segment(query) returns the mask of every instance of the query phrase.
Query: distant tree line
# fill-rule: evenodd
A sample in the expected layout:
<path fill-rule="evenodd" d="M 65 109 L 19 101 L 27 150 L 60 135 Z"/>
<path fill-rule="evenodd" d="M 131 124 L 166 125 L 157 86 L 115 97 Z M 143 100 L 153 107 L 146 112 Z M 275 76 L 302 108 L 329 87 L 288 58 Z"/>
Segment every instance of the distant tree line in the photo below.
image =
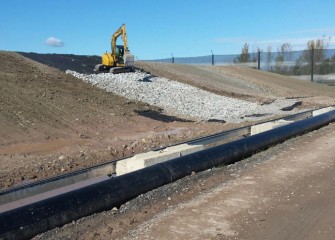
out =
<path fill-rule="evenodd" d="M 309 75 L 311 72 L 312 63 L 313 65 L 315 74 L 327 74 L 335 72 L 335 54 L 331 57 L 327 57 L 326 51 L 329 45 L 330 38 L 328 40 L 324 37 L 319 39 L 308 41 L 307 44 L 306 49 L 302 51 L 299 57 L 293 57 L 294 52 L 293 51 L 292 45 L 288 42 L 282 44 L 278 47 L 277 52 L 273 52 L 271 46 L 268 46 L 265 52 L 262 56 L 265 57 L 265 70 L 281 74 L 290 75 Z M 251 57 L 251 53 L 249 51 L 249 44 L 245 42 L 240 54 L 236 58 L 234 62 L 237 63 L 241 63 L 256 62 L 258 59 Z M 261 48 L 257 50 L 262 52 Z"/>

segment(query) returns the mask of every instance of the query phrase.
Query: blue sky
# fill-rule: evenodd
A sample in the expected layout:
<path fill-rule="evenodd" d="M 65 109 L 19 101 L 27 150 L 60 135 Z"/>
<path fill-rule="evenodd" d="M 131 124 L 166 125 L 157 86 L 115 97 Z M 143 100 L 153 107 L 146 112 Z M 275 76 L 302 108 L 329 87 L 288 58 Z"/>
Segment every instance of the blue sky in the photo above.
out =
<path fill-rule="evenodd" d="M 307 0 L 283 0 L 279 1 L 241 0 L 111 0 L 90 1 L 86 0 L 13 0 L 7 1 L 1 0 L 0 11 L 0 50 L 19 51 L 45 53 L 67 53 L 85 55 L 100 55 L 106 51 L 110 51 L 110 39 L 113 32 L 124 23 L 126 24 L 130 51 L 139 59 L 146 59 L 169 58 L 172 52 L 175 57 L 183 57 L 209 55 L 211 50 L 216 54 L 232 54 L 239 53 L 245 42 L 249 43 L 251 51 L 260 48 L 265 49 L 270 45 L 275 50 L 281 43 L 290 42 L 294 50 L 304 49 L 307 41 L 320 38 L 324 35 L 331 37 L 330 47 L 335 48 L 335 19 L 334 14 L 335 4 L 334 0 L 311 1 Z M 52 46 L 46 44 L 48 38 L 51 45 L 58 45 Z"/>

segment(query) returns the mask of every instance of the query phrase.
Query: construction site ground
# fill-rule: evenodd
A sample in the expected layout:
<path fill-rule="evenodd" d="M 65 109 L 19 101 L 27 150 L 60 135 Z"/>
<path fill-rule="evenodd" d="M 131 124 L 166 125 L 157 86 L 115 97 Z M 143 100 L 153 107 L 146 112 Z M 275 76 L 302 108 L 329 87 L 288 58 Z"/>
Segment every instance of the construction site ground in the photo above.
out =
<path fill-rule="evenodd" d="M 62 63 L 51 56 L 41 58 L 55 69 L 12 52 L 0 52 L 0 189 L 72 171 L 99 163 L 128 156 L 154 148 L 167 145 L 252 123 L 246 122 L 235 124 L 220 122 L 186 121 L 182 118 L 160 115 L 161 109 L 144 103 L 128 99 L 106 92 L 65 73 L 57 64 Z M 239 204 L 229 213 L 223 214 L 225 226 L 220 225 L 214 230 L 208 226 L 208 235 L 203 235 L 204 239 L 232 237 L 251 239 L 248 234 L 268 234 L 272 231 L 286 233 L 294 226 L 283 220 L 277 229 L 271 229 L 269 224 L 281 215 L 295 217 L 297 209 L 290 205 L 280 205 L 275 201 L 287 197 L 286 191 L 292 191 L 288 182 L 292 183 L 292 188 L 305 193 L 295 195 L 287 201 L 296 201 L 306 205 L 306 213 L 312 219 L 308 224 L 313 224 L 320 215 L 308 209 L 311 201 L 326 203 L 332 195 L 323 194 L 315 196 L 307 193 L 318 186 L 326 191 L 332 186 L 326 182 L 334 179 L 331 175 L 332 159 L 324 155 L 329 153 L 309 144 L 320 141 L 331 150 L 333 142 L 331 135 L 335 128 L 331 125 L 320 132 L 303 137 L 296 142 L 293 140 L 267 151 L 273 158 L 263 163 L 261 154 L 253 157 L 255 164 L 241 163 L 234 166 L 196 174 L 171 185 L 159 189 L 137 199 L 120 209 L 93 215 L 37 237 L 39 238 L 60 239 L 65 237 L 89 239 L 94 238 L 107 239 L 126 236 L 131 239 L 138 234 L 140 240 L 156 236 L 154 220 L 159 225 L 165 225 L 166 229 L 161 231 L 161 238 L 165 239 L 172 231 L 167 228 L 178 222 L 172 219 L 185 208 L 191 211 L 180 215 L 188 217 L 185 221 L 198 218 L 199 212 L 191 210 L 198 200 L 198 206 L 212 208 L 211 199 L 204 205 L 200 204 L 203 193 L 209 198 L 214 194 L 218 194 L 218 199 L 228 197 L 228 201 L 222 200 L 218 208 L 225 208 L 230 201 L 234 206 L 236 202 L 224 189 L 236 181 L 236 193 Z M 155 75 L 183 82 L 222 95 L 262 103 L 270 102 L 279 97 L 299 99 L 303 103 L 298 108 L 306 109 L 334 104 L 335 88 L 241 67 L 213 67 L 137 62 L 137 66 Z M 314 166 L 315 162 L 306 164 L 306 170 L 297 167 L 295 171 L 287 170 L 287 175 L 278 173 L 258 178 L 259 171 L 276 171 L 278 165 L 284 168 L 286 163 L 294 166 L 309 160 L 303 155 L 309 152 L 318 157 L 319 167 Z M 269 216 L 258 218 L 267 220 L 251 221 L 254 216 L 245 215 L 251 209 L 258 209 L 262 199 L 274 209 Z M 80 66 L 87 67 L 85 61 L 88 57 L 71 55 L 71 62 L 79 62 L 74 70 L 80 72 Z M 254 190 L 258 198 L 249 199 L 244 190 Z M 320 220 L 322 227 L 334 228 L 334 223 L 329 224 Z M 276 154 L 291 157 L 276 161 Z M 253 226 L 265 229 L 263 233 L 253 230 Z M 303 179 L 313 182 L 312 187 L 305 185 Z M 270 182 L 267 177 L 278 177 L 277 181 Z M 157 113 L 151 118 L 142 113 Z M 179 237 L 194 239 L 192 234 Z M 301 226 L 301 231 L 314 229 Z M 297 157 L 292 159 L 293 149 Z M 325 215 L 331 213 L 331 207 L 328 212 L 323 211 Z M 176 229 L 175 233 L 184 231 Z M 296 163 L 288 161 L 294 159 Z"/>
<path fill-rule="evenodd" d="M 333 203 L 335 198 L 334 184 L 335 180 L 334 168 L 335 123 L 319 130 L 297 138 L 292 139 L 230 166 L 226 166 L 195 174 L 137 197 L 119 208 L 89 216 L 37 236 L 33 239 L 164 239 L 241 239 L 245 240 L 270 239 L 335 239 L 335 207 Z"/>

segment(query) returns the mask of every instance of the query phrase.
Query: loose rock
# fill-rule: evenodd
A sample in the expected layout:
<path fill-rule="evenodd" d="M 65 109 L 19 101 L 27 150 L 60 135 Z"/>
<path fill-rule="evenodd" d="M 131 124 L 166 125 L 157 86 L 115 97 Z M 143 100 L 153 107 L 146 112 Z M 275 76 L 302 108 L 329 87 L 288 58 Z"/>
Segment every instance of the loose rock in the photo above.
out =
<path fill-rule="evenodd" d="M 218 95 L 192 86 L 160 77 L 156 77 L 146 73 L 142 72 L 115 74 L 108 73 L 94 74 L 81 74 L 74 71 L 67 70 L 66 73 L 70 74 L 105 90 L 125 97 L 132 100 L 138 100 L 162 108 L 166 114 L 199 121 L 204 120 L 224 120 L 227 122 L 238 123 L 246 120 L 255 118 L 259 119 L 271 116 L 277 114 L 288 114 L 280 110 L 297 102 L 297 99 L 278 99 L 266 105 Z M 144 81 L 142 80 L 150 78 L 150 81 Z"/>

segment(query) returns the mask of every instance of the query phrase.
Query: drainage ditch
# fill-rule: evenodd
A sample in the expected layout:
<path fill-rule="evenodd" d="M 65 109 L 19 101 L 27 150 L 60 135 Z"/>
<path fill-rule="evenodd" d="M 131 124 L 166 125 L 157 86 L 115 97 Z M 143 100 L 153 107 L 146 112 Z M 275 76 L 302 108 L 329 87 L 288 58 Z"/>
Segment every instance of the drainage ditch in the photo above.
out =
<path fill-rule="evenodd" d="M 114 177 L 111 173 L 118 162 L 135 160 L 123 159 L 107 164 L 97 166 L 74 173 L 28 185 L 18 187 L 0 192 L 1 199 L 0 212 L 0 237 L 6 239 L 25 239 L 85 216 L 119 206 L 129 200 L 141 194 L 184 177 L 192 173 L 206 170 L 213 167 L 230 164 L 250 156 L 256 152 L 260 151 L 293 137 L 316 129 L 335 121 L 335 107 L 306 112 L 280 119 L 242 128 L 232 130 L 184 143 L 184 146 L 176 145 L 168 155 L 157 155 L 160 160 L 146 156 L 137 159 L 137 161 L 147 162 L 147 165 L 143 164 L 137 169 L 132 169 L 127 173 Z M 223 144 L 219 143 L 233 137 L 239 139 Z M 164 149 L 159 149 L 155 154 L 164 152 Z M 204 147 L 211 144 L 211 147 Z M 218 144 L 213 145 L 214 141 Z"/>

